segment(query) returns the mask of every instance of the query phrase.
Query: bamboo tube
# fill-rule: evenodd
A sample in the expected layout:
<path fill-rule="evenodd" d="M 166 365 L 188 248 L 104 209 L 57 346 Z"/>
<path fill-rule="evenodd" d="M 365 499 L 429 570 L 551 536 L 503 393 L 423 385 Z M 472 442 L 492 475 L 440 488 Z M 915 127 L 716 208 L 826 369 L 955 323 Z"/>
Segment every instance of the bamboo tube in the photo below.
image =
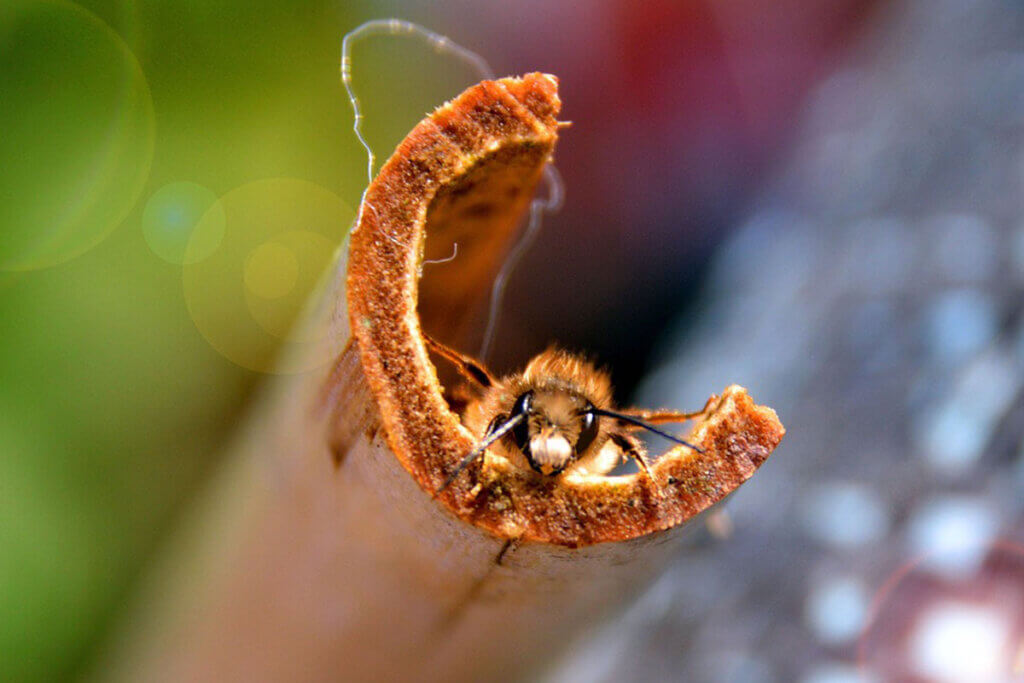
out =
<path fill-rule="evenodd" d="M 170 552 L 201 560 L 152 584 L 160 605 L 144 603 L 126 623 L 126 642 L 114 650 L 113 677 L 152 681 L 511 680 L 544 666 L 586 626 L 621 605 L 648 582 L 676 551 L 685 523 L 727 495 L 755 472 L 785 433 L 771 409 L 755 406 L 744 390 L 734 386 L 712 399 L 688 438 L 704 452 L 679 447 L 662 456 L 652 468 L 662 494 L 643 476 L 540 477 L 492 456 L 470 468 L 439 496 L 434 496 L 444 478 L 476 443 L 447 403 L 423 342 L 421 325 L 450 343 L 469 335 L 470 322 L 553 150 L 558 128 L 557 81 L 549 75 L 531 75 L 476 85 L 417 125 L 368 189 L 344 259 L 310 319 L 327 364 L 321 370 L 276 380 L 236 448 L 236 460 L 200 515 L 205 532 Z M 419 283 L 424 255 L 446 255 L 457 241 L 459 257 Z"/>

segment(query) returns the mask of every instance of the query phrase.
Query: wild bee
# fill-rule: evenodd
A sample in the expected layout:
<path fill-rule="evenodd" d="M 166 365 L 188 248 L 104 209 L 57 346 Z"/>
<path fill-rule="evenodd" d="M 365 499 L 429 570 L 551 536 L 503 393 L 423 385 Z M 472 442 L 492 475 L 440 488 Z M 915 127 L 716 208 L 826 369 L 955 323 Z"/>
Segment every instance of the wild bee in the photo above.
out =
<path fill-rule="evenodd" d="M 493 445 L 503 455 L 545 476 L 556 476 L 568 469 L 580 472 L 606 473 L 626 458 L 633 458 L 645 474 L 651 476 L 643 442 L 632 432 L 644 429 L 699 452 L 700 448 L 653 426 L 658 424 L 682 422 L 701 415 L 703 411 L 692 413 L 631 409 L 613 410 L 610 376 L 581 356 L 552 348 L 534 357 L 521 373 L 496 379 L 482 363 L 425 336 L 429 349 L 452 364 L 474 389 L 478 397 L 469 400 L 462 415 L 463 423 L 479 440 L 478 445 L 460 461 L 439 489 L 440 494 L 475 460 Z"/>

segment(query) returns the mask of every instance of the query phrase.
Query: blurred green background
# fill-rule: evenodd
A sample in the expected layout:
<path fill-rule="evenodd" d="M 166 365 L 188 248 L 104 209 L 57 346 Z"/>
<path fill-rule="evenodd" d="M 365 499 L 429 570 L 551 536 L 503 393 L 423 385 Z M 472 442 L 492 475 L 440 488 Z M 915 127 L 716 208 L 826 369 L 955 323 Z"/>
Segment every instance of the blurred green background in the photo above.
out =
<path fill-rule="evenodd" d="M 0 4 L 0 360 L 0 681 L 64 679 L 83 666 L 189 493 L 215 463 L 215 455 L 279 344 L 289 342 L 286 328 L 351 221 L 365 182 L 365 160 L 350 130 L 351 114 L 337 75 L 341 34 L 373 14 L 371 6 L 227 1 L 213 3 L 7 0 Z M 355 84 L 366 100 L 368 134 L 375 145 L 391 146 L 428 110 L 470 83 L 469 73 L 416 45 L 369 46 L 357 53 Z"/>

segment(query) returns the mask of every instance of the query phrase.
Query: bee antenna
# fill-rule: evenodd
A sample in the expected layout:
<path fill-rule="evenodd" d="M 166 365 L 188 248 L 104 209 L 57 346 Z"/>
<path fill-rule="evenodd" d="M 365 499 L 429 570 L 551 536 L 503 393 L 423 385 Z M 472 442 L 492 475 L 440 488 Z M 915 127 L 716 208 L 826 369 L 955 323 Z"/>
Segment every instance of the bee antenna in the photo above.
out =
<path fill-rule="evenodd" d="M 463 458 L 434 495 L 439 495 L 449 487 L 462 471 L 483 454 L 487 448 L 502 437 L 522 421 L 526 417 L 526 413 L 519 413 L 507 419 L 499 426 L 488 434 L 482 442 L 466 456 Z"/>
<path fill-rule="evenodd" d="M 594 407 L 589 411 L 596 415 L 610 417 L 629 423 L 633 424 L 656 434 L 676 443 L 690 448 L 699 453 L 705 452 L 699 447 L 664 431 L 645 421 L 630 415 L 602 409 Z"/>

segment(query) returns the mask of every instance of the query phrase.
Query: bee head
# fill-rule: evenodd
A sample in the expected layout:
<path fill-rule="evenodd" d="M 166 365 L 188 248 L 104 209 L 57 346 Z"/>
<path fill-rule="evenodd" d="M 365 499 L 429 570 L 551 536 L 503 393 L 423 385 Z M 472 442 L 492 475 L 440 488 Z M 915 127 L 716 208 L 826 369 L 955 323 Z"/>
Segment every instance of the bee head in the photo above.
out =
<path fill-rule="evenodd" d="M 522 416 L 511 431 L 511 439 L 535 471 L 548 475 L 558 474 L 568 465 L 586 452 L 594 442 L 598 432 L 598 417 L 594 412 L 594 407 L 587 399 L 573 392 L 557 389 L 528 390 L 517 397 L 508 416 L 509 420 Z"/>

